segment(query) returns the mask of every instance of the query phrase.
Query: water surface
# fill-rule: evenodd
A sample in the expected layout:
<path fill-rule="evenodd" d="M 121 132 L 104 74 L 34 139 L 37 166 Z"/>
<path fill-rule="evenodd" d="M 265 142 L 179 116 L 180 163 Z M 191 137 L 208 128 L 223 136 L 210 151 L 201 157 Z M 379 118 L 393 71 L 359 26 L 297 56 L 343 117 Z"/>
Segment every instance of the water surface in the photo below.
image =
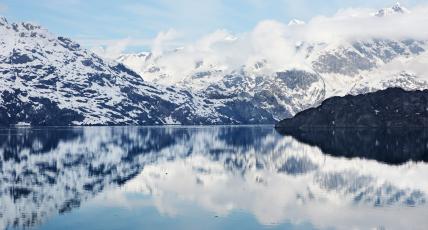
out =
<path fill-rule="evenodd" d="M 356 130 L 281 134 L 269 126 L 246 126 L 242 127 L 96 127 L 74 128 L 24 128 L 0 130 L 0 229 L 253 229 L 426 229 L 428 225 L 427 213 L 428 173 L 428 144 L 426 130 L 400 131 L 366 131 Z"/>

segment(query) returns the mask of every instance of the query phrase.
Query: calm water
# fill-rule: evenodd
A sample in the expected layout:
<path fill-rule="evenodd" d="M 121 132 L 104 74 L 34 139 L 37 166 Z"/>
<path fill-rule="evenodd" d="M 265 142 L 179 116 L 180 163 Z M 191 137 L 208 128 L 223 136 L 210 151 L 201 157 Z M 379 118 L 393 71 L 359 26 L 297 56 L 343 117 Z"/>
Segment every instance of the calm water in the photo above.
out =
<path fill-rule="evenodd" d="M 428 136 L 426 130 L 328 130 L 313 132 L 278 132 L 268 126 L 249 127 L 117 127 L 0 129 L 0 229 L 224 229 L 428 229 Z"/>

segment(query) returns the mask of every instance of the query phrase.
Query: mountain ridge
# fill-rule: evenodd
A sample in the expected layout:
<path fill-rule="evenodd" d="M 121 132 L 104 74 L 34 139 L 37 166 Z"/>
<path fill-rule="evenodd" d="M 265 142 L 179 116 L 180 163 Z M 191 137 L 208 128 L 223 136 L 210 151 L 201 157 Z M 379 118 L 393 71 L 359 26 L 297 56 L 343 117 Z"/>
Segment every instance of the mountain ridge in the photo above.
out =
<path fill-rule="evenodd" d="M 197 125 L 238 124 L 273 124 L 285 118 L 289 118 L 302 111 L 320 105 L 325 99 L 335 96 L 364 94 L 393 87 L 400 87 L 406 90 L 419 90 L 428 89 L 428 74 L 420 69 L 428 60 L 428 41 L 408 38 L 404 39 L 371 38 L 364 40 L 343 41 L 338 43 L 327 43 L 288 39 L 287 32 L 300 30 L 311 24 L 284 25 L 285 31 L 280 37 L 285 37 L 285 44 L 292 44 L 287 49 L 292 55 L 279 53 L 280 61 L 261 55 L 270 52 L 269 41 L 261 40 L 256 32 L 264 28 L 257 28 L 250 40 L 256 40 L 261 53 L 243 60 L 235 60 L 233 55 L 215 56 L 215 50 L 219 47 L 234 49 L 239 48 L 245 41 L 224 31 L 218 32 L 195 45 L 157 54 L 149 52 L 129 55 L 123 53 L 116 61 L 105 59 L 85 49 L 70 39 L 52 34 L 42 27 L 31 23 L 9 23 L 6 18 L 0 17 L 0 103 L 0 125 L 5 126 L 17 124 L 46 125 L 153 125 L 174 124 Z M 273 29 L 283 26 L 266 21 L 263 25 Z M 382 20 L 372 14 L 372 20 Z"/>
<path fill-rule="evenodd" d="M 345 128 L 349 127 L 358 128 L 413 128 L 428 127 L 428 90 L 418 91 L 406 91 L 400 88 L 391 88 L 371 93 L 353 96 L 354 95 L 348 95 L 344 97 L 333 97 L 326 100 L 318 107 L 305 110 L 297 114 L 295 117 L 283 120 L 275 126 L 280 129 L 301 129 L 324 128 Z"/>
<path fill-rule="evenodd" d="M 163 85 L 179 85 L 193 92 L 197 92 L 209 98 L 213 95 L 238 101 L 244 99 L 255 103 L 270 113 L 277 120 L 291 117 L 303 110 L 317 106 L 325 99 L 335 96 L 355 95 L 373 92 L 389 88 L 400 87 L 406 90 L 421 90 L 428 89 L 428 73 L 421 71 L 422 64 L 428 62 L 428 40 L 416 38 L 392 38 L 372 37 L 330 42 L 316 42 L 304 40 L 296 40 L 287 33 L 298 32 L 311 24 L 295 23 L 280 26 L 272 22 L 265 22 L 265 26 L 271 29 L 276 29 L 280 27 L 281 40 L 280 46 L 292 44 L 289 48 L 289 56 L 285 55 L 279 68 L 275 62 L 264 55 L 270 49 L 269 44 L 262 43 L 262 47 L 268 47 L 247 58 L 234 53 L 227 53 L 228 49 L 233 50 L 249 40 L 256 39 L 249 35 L 230 41 L 225 38 L 232 36 L 224 32 L 214 32 L 212 38 L 208 36 L 195 43 L 181 49 L 163 53 L 156 56 L 149 52 L 138 58 L 139 54 L 122 55 L 118 60 L 153 82 Z M 378 12 L 397 12 L 384 17 L 393 18 L 403 15 L 412 15 L 413 12 L 398 4 L 391 7 L 372 12 L 364 16 L 374 22 L 386 20 L 375 15 Z M 290 73 L 299 73 L 300 77 L 288 79 L 286 83 L 282 77 Z M 203 45 L 198 51 L 198 45 L 214 38 L 219 40 L 209 45 Z M 229 64 L 229 60 L 239 59 L 241 62 Z M 351 20 L 360 20 L 358 16 L 351 16 Z M 250 49 L 261 44 L 250 44 Z M 226 51 L 217 47 L 228 47 Z M 179 69 L 175 63 L 180 62 Z M 220 51 L 226 52 L 224 57 Z M 256 33 L 260 27 L 255 28 Z M 220 54 L 216 53 L 217 48 Z"/>
<path fill-rule="evenodd" d="M 271 123 L 275 121 L 269 113 L 249 102 L 243 101 L 236 102 L 224 100 L 219 103 L 180 87 L 170 86 L 164 86 L 146 81 L 138 74 L 120 63 L 103 59 L 69 39 L 51 34 L 43 27 L 29 23 L 9 23 L 6 18 L 2 18 L 0 28 L 0 93 L 0 113 L 0 125 L 5 126 L 16 124 L 30 124 L 35 126 L 56 125 L 151 125 L 174 124 L 214 124 Z"/>

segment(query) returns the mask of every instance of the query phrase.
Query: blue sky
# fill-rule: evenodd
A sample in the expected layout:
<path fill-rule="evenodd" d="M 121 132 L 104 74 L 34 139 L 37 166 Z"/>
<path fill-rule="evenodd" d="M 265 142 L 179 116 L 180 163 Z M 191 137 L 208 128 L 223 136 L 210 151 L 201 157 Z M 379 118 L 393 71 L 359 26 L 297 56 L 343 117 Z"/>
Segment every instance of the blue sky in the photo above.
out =
<path fill-rule="evenodd" d="M 138 48 L 144 49 L 159 32 L 173 29 L 179 32 L 183 40 L 191 40 L 218 29 L 225 29 L 235 33 L 239 33 L 251 30 L 258 22 L 267 19 L 272 19 L 282 22 L 287 22 L 294 18 L 306 20 L 318 15 L 331 15 L 343 8 L 359 7 L 380 8 L 392 5 L 396 2 L 391 0 L 259 0 L 127 0 L 1 0 L 0 5 L 0 14 L 5 15 L 10 21 L 31 21 L 42 25 L 52 32 L 78 40 L 87 46 L 101 44 L 106 41 L 129 38 L 142 41 Z M 402 0 L 401 3 L 407 7 L 428 3 L 428 0 Z"/>

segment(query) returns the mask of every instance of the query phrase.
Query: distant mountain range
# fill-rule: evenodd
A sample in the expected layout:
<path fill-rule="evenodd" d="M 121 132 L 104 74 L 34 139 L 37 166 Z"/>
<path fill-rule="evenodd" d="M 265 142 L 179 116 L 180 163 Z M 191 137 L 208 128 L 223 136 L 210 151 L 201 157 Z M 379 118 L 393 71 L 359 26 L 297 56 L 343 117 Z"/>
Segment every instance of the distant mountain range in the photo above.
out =
<path fill-rule="evenodd" d="M 305 109 L 316 106 L 329 97 L 366 93 L 391 87 L 400 87 L 407 90 L 428 89 L 427 76 L 413 70 L 428 61 L 427 41 L 419 39 L 401 39 L 369 38 L 362 40 L 336 42 L 329 44 L 301 40 L 295 43 L 291 51 L 294 56 L 283 60 L 285 64 L 296 58 L 297 63 L 281 66 L 262 56 L 242 63 L 235 60 L 221 62 L 209 55 L 209 49 L 189 59 L 190 48 L 186 47 L 159 54 L 153 53 L 123 54 L 114 61 L 109 61 L 81 47 L 75 42 L 67 38 L 55 36 L 42 27 L 28 23 L 10 23 L 3 16 L 0 20 L 0 125 L 24 124 L 39 125 L 120 125 L 203 124 L 272 124 L 282 119 L 290 117 Z M 372 13 L 373 20 L 381 20 L 386 17 L 395 17 L 413 13 L 399 5 Z M 222 42 L 239 51 L 239 39 L 232 36 L 223 36 Z M 287 27 L 298 29 L 306 24 L 294 19 Z"/>
<path fill-rule="evenodd" d="M 249 101 L 273 115 L 276 121 L 293 115 L 305 109 L 319 104 L 327 98 L 334 96 L 343 96 L 347 94 L 362 94 L 392 87 L 399 87 L 407 90 L 428 89 L 427 76 L 418 72 L 415 63 L 428 63 L 427 41 L 418 39 L 390 39 L 373 37 L 357 40 L 344 40 L 327 43 L 315 43 L 303 40 L 296 41 L 290 38 L 295 44 L 288 57 L 284 57 L 284 66 L 287 66 L 287 61 L 298 59 L 299 63 L 286 67 L 277 67 L 268 60 L 262 58 L 243 63 L 237 66 L 231 66 L 219 59 L 207 49 L 205 57 L 203 51 L 193 55 L 193 46 L 178 49 L 158 55 L 151 53 L 125 54 L 118 57 L 117 61 L 123 63 L 150 81 L 165 85 L 179 85 L 192 91 L 202 93 L 208 98 L 225 98 L 236 101 Z M 382 9 L 366 17 L 375 22 L 384 20 L 389 17 L 398 17 L 413 13 L 398 4 L 390 8 Z M 240 47 L 239 39 L 225 35 L 220 42 L 213 45 L 221 46 L 226 44 L 228 48 Z M 294 19 L 285 27 L 292 31 L 305 27 L 305 22 Z M 180 68 L 176 67 L 176 60 L 180 60 Z"/>

